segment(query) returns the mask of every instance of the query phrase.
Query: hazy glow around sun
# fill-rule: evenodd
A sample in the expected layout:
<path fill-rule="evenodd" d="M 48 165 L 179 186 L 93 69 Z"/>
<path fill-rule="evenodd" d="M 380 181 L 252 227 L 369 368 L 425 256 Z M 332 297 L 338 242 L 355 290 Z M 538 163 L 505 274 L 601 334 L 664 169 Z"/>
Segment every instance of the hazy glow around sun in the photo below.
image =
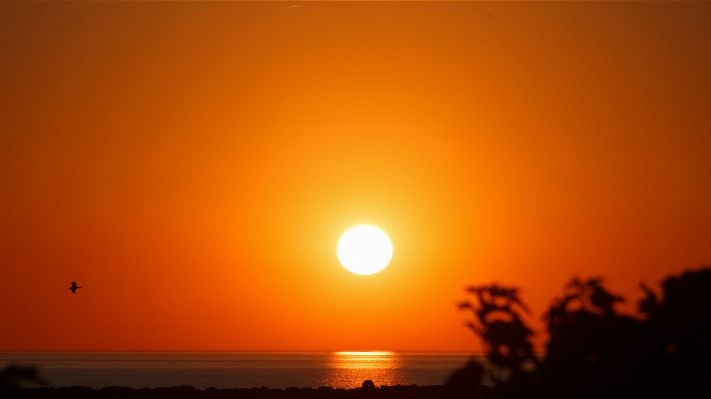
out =
<path fill-rule="evenodd" d="M 376 227 L 368 225 L 360 225 L 352 228 L 345 232 L 339 241 L 337 249 L 337 255 L 342 265 L 348 270 L 354 273 L 362 275 L 368 275 L 376 273 L 380 271 L 386 267 L 392 258 L 392 245 L 389 238 L 384 232 Z"/>

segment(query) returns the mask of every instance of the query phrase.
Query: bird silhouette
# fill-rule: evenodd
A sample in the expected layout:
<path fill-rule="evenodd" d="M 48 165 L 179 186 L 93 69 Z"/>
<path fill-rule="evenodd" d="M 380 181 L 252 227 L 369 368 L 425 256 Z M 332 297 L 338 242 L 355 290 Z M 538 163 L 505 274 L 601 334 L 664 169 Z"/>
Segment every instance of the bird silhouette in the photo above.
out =
<path fill-rule="evenodd" d="M 67 288 L 71 290 L 73 294 L 75 294 L 77 289 L 82 287 L 77 286 L 76 282 L 72 282 L 72 283 L 71 287 Z"/>

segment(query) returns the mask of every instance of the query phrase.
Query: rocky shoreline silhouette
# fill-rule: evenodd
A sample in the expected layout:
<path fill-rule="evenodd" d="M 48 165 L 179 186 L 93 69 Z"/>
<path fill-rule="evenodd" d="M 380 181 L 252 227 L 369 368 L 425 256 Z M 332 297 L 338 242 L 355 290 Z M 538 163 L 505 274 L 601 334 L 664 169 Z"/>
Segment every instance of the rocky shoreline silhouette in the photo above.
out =
<path fill-rule="evenodd" d="M 3 395 L 4 398 L 29 399 L 159 399 L 167 398 L 182 399 L 315 399 L 358 399 L 362 398 L 375 399 L 440 399 L 448 397 L 448 388 L 442 385 L 432 386 L 403 385 L 374 387 L 368 385 L 363 387 L 348 389 L 327 387 L 307 388 L 270 389 L 266 387 L 256 388 L 244 388 L 224 389 L 208 388 L 204 390 L 197 389 L 191 386 L 134 389 L 129 387 L 108 387 L 97 389 L 81 386 L 53 388 L 55 387 L 17 388 Z"/>

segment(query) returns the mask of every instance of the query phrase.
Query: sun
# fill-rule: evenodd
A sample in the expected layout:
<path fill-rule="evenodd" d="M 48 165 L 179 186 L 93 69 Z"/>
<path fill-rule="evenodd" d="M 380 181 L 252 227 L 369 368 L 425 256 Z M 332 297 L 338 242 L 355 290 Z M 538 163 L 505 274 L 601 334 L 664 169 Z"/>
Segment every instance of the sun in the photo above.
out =
<path fill-rule="evenodd" d="M 379 272 L 387 266 L 392 257 L 392 245 L 388 237 L 383 231 L 376 227 L 368 225 L 360 225 L 352 228 L 345 232 L 340 239 L 337 248 L 337 255 L 342 265 L 348 270 L 354 273 L 362 275 L 370 275 Z"/>

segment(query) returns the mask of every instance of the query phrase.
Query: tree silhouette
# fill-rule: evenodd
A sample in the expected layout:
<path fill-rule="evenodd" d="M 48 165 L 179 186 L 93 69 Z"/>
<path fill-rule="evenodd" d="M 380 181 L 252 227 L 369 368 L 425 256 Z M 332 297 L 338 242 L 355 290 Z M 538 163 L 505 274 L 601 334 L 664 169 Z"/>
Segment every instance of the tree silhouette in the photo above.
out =
<path fill-rule="evenodd" d="M 459 303 L 459 308 L 470 311 L 474 318 L 466 323 L 481 339 L 493 372 L 492 379 L 497 384 L 493 391 L 471 386 L 481 383 L 484 367 L 474 361 L 453 375 L 447 383 L 452 393 L 457 397 L 555 398 L 666 397 L 711 398 L 711 269 L 704 268 L 687 272 L 678 277 L 669 277 L 662 283 L 663 301 L 659 301 L 655 292 L 641 282 L 640 287 L 647 297 L 638 302 L 639 317 L 619 315 L 614 304 L 624 301 L 622 297 L 607 291 L 600 276 L 584 280 L 575 277 L 565 286 L 563 296 L 556 299 L 544 316 L 549 335 L 544 361 L 535 356 L 530 340 L 534 332 L 523 323 L 521 313 L 531 313 L 521 300 L 518 289 L 496 285 L 467 287 L 468 300 Z M 465 377 L 477 379 L 474 384 L 464 382 Z"/>
<path fill-rule="evenodd" d="M 489 286 L 468 287 L 467 291 L 472 298 L 459 304 L 459 309 L 470 309 L 474 316 L 474 320 L 467 322 L 468 327 L 482 338 L 487 354 L 488 361 L 494 366 L 500 369 L 501 374 L 492 377 L 498 382 L 509 382 L 514 385 L 521 384 L 530 379 L 532 372 L 537 366 L 538 362 L 533 352 L 533 346 L 530 341 L 533 331 L 526 327 L 520 316 L 520 312 L 531 313 L 525 304 L 520 300 L 518 290 L 493 284 Z"/>

